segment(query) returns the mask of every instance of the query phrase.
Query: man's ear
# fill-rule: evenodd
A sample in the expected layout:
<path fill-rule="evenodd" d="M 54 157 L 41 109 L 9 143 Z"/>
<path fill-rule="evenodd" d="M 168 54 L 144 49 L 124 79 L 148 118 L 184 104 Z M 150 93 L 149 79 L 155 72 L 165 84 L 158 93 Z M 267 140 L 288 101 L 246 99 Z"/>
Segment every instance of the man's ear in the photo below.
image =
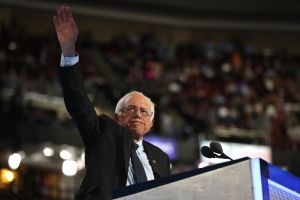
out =
<path fill-rule="evenodd" d="M 152 119 L 151 124 L 152 122 L 151 128 L 154 124 L 154 119 Z"/>
<path fill-rule="evenodd" d="M 119 123 L 120 121 L 120 116 L 119 115 L 115 113 L 114 116 L 114 120 Z"/>

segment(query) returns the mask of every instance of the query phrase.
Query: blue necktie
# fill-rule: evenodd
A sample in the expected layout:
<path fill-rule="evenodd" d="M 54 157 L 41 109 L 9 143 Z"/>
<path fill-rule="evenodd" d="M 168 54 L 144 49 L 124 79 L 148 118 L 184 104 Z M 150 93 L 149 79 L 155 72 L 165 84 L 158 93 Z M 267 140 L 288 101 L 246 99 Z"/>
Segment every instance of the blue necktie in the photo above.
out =
<path fill-rule="evenodd" d="M 143 166 L 136 152 L 137 148 L 139 147 L 136 143 L 132 144 L 131 153 L 131 158 L 133 166 L 134 174 L 134 176 L 136 183 L 144 182 L 147 181 L 147 177 Z"/>

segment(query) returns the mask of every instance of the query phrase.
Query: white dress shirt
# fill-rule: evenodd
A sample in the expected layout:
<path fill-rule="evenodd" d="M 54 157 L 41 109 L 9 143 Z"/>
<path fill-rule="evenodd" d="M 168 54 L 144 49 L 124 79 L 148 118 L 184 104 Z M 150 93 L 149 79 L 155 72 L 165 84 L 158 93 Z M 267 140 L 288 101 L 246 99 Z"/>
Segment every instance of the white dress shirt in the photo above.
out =
<path fill-rule="evenodd" d="M 60 66 L 62 67 L 75 65 L 75 64 L 79 62 L 79 56 L 78 54 L 72 57 L 64 57 L 62 53 L 61 55 Z"/>
<path fill-rule="evenodd" d="M 148 182 L 150 180 L 154 180 L 154 176 L 153 171 L 146 154 L 144 151 L 143 143 L 143 140 L 137 141 L 138 147 L 136 150 L 136 152 L 140 160 L 141 161 L 145 171 L 147 178 Z M 127 181 L 126 185 L 132 185 L 136 183 L 134 179 L 134 175 L 133 174 L 134 172 L 132 162 L 130 157 L 128 171 Z"/>

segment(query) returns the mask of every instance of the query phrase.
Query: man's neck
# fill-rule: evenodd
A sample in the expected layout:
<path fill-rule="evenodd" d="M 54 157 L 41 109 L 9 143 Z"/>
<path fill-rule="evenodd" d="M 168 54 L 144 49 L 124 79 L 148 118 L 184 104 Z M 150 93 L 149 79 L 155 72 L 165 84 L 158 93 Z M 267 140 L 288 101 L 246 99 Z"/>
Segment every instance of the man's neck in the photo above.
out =
<path fill-rule="evenodd" d="M 137 143 L 143 140 L 143 138 L 139 138 L 139 139 L 134 138 L 133 141 L 135 143 Z"/>

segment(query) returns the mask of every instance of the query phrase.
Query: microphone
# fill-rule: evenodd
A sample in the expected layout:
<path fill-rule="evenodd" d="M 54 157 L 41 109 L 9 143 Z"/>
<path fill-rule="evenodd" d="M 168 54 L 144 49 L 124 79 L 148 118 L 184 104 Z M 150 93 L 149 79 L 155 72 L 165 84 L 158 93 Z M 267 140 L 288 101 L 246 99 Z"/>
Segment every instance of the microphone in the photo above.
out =
<path fill-rule="evenodd" d="M 211 151 L 215 154 L 221 154 L 217 156 L 219 157 L 217 158 L 222 158 L 231 160 L 232 161 L 233 159 L 226 155 L 223 151 L 222 147 L 220 143 L 216 141 L 214 141 L 210 143 L 210 147 Z"/>
<path fill-rule="evenodd" d="M 211 150 L 216 153 L 221 154 L 223 153 L 223 150 L 221 144 L 218 142 L 214 141 L 212 142 L 211 142 L 209 146 L 210 146 Z"/>
<path fill-rule="evenodd" d="M 201 146 L 201 152 L 204 157 L 211 158 L 216 158 L 217 156 L 217 155 L 213 153 L 214 152 L 210 149 L 211 148 L 207 146 L 203 146 L 202 148 Z"/>

